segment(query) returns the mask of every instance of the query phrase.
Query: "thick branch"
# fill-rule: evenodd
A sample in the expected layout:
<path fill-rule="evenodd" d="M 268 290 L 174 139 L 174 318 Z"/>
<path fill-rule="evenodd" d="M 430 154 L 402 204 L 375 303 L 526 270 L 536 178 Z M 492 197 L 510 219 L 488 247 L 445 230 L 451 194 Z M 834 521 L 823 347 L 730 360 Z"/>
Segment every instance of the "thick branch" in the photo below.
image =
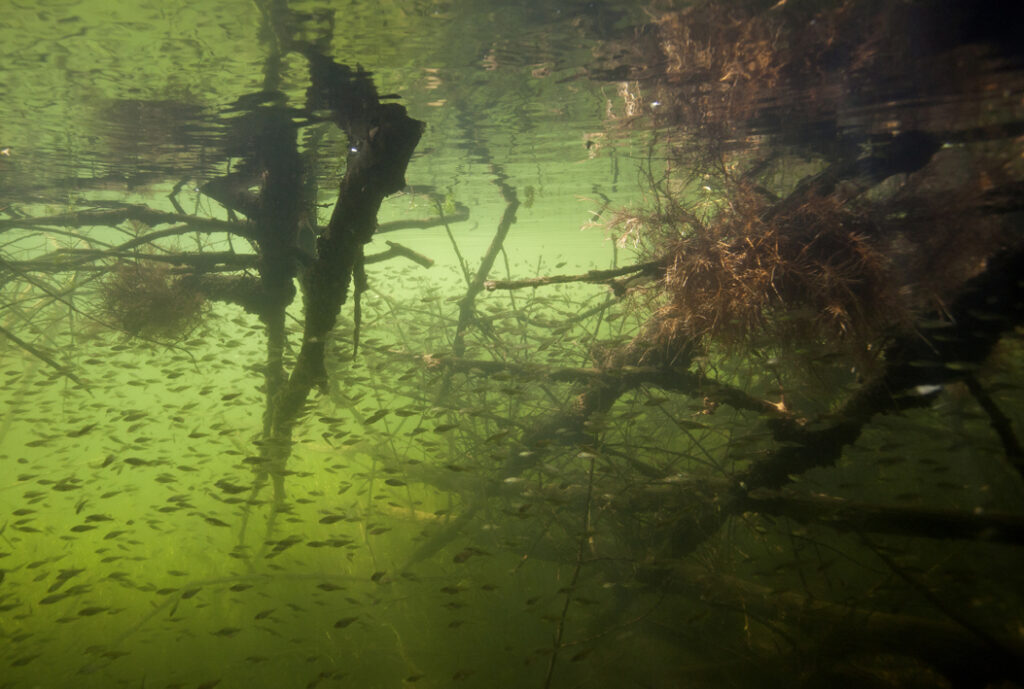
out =
<path fill-rule="evenodd" d="M 869 504 L 828 497 L 768 495 L 743 497 L 736 505 L 738 511 L 749 511 L 787 517 L 799 522 L 816 522 L 839 531 L 858 531 L 895 534 L 937 539 L 958 539 L 991 541 L 1024 546 L 1024 517 L 1019 515 L 907 506 Z"/>
<path fill-rule="evenodd" d="M 756 464 L 738 478 L 741 489 L 776 488 L 788 482 L 791 475 L 799 475 L 814 467 L 832 466 L 841 456 L 843 448 L 856 440 L 867 423 L 876 414 L 929 405 L 942 384 L 965 378 L 965 369 L 985 361 L 1002 335 L 1024 321 L 1024 287 L 1018 277 L 1024 273 L 1024 250 L 994 258 L 985 272 L 968 282 L 949 310 L 950 326 L 942 329 L 941 338 L 926 339 L 917 334 L 905 336 L 886 348 L 884 360 L 889 363 L 883 373 L 856 393 L 834 417 L 841 421 L 824 426 L 804 426 L 783 420 L 772 420 L 770 426 L 776 439 L 788 445 Z"/>
<path fill-rule="evenodd" d="M 384 197 L 403 189 L 405 171 L 423 130 L 423 123 L 408 117 L 404 107 L 393 103 L 381 104 L 367 73 L 349 69 L 313 52 L 308 52 L 312 82 L 308 95 L 310 108 L 330 108 L 335 114 L 336 122 L 345 130 L 350 142 L 347 166 L 330 223 L 318 241 L 316 257 L 304 276 L 305 325 L 302 344 L 294 369 L 275 403 L 272 426 L 274 435 L 281 439 L 290 436 L 291 427 L 313 386 L 325 384 L 324 354 L 327 337 L 345 300 L 354 265 L 375 230 L 377 213 Z"/>
<path fill-rule="evenodd" d="M 697 595 L 706 600 L 794 627 L 811 639 L 816 653 L 825 653 L 840 658 L 865 653 L 896 653 L 913 656 L 940 670 L 957 686 L 981 686 L 993 680 L 1020 677 L 1023 650 L 1018 645 L 1007 641 L 1004 646 L 994 647 L 963 627 L 946 621 L 858 608 L 757 585 L 719 572 L 711 572 L 680 562 L 667 567 L 643 565 L 637 577 L 689 596 Z"/>

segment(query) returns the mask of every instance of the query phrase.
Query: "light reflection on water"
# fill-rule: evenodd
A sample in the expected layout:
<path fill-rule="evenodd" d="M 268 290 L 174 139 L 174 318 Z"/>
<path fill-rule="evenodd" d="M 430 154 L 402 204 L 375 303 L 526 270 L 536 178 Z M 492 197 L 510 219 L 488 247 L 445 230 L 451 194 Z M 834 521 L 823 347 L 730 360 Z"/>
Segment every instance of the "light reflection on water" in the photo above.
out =
<path fill-rule="evenodd" d="M 304 58 L 284 54 L 278 68 L 267 61 L 274 48 L 266 26 L 285 20 L 270 10 L 264 19 L 253 3 L 225 0 L 196 9 L 189 3 L 141 3 L 113 8 L 94 2 L 57 2 L 7 9 L 0 80 L 5 86 L 5 116 L 0 145 L 11 146 L 12 156 L 0 161 L 0 187 L 5 201 L 67 203 L 79 194 L 100 191 L 152 194 L 157 202 L 168 192 L 163 188 L 186 178 L 198 183 L 224 171 L 227 160 L 221 145 L 228 104 L 262 89 L 266 70 L 279 68 L 280 86 L 290 107 L 303 106 L 307 76 Z M 576 78 L 590 56 L 590 45 L 622 22 L 627 12 L 590 3 L 528 4 L 512 7 L 432 2 L 353 4 L 338 12 L 328 4 L 308 2 L 290 6 L 302 40 L 329 40 L 329 51 L 341 62 L 357 63 L 374 72 L 380 94 L 400 94 L 411 115 L 429 124 L 410 171 L 409 183 L 458 188 L 468 204 L 487 204 L 487 165 L 522 166 L 508 173 L 515 182 L 551 196 L 586 193 L 596 185 L 609 194 L 615 184 L 607 166 L 588 164 L 587 134 L 601 128 L 607 101 L 600 88 Z M 336 131 L 327 131 L 318 146 L 322 156 L 321 183 L 328 190 L 342 168 L 343 141 Z M 544 180 L 546 166 L 576 161 L 571 179 Z"/>

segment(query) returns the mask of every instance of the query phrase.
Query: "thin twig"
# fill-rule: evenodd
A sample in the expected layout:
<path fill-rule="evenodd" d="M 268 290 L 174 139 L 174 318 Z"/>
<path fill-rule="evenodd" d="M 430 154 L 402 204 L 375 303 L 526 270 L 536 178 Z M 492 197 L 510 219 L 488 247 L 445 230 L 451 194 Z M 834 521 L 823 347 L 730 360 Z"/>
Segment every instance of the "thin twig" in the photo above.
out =
<path fill-rule="evenodd" d="M 492 280 L 484 282 L 484 287 L 489 291 L 504 289 L 510 290 L 576 282 L 595 283 L 600 284 L 610 282 L 613 278 L 636 273 L 652 275 L 663 269 L 664 264 L 660 261 L 652 261 L 613 269 L 591 270 L 583 274 L 544 276 L 519 280 Z"/>
<path fill-rule="evenodd" d="M 0 326 L 0 334 L 2 334 L 16 345 L 53 368 L 62 375 L 70 379 L 84 388 L 88 388 L 79 378 L 58 363 L 48 355 L 38 348 L 18 337 L 2 326 Z"/>
<path fill-rule="evenodd" d="M 544 685 L 544 689 L 550 688 L 554 670 L 562 644 L 569 608 L 575 594 L 575 590 L 583 564 L 586 547 L 591 538 L 591 511 L 595 462 L 596 458 L 592 455 L 589 462 L 587 495 L 584 512 L 582 531 L 578 546 L 576 560 L 572 577 L 566 591 L 563 608 L 556 627 L 552 651 L 550 655 Z"/>

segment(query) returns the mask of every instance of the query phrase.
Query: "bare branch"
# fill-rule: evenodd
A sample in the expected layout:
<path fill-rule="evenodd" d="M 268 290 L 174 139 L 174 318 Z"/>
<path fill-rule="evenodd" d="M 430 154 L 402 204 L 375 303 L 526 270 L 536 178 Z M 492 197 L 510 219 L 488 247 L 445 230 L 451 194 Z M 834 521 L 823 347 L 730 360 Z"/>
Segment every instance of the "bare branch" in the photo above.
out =
<path fill-rule="evenodd" d="M 171 223 L 181 223 L 187 225 L 189 231 L 225 232 L 251 238 L 251 230 L 245 224 L 158 211 L 142 205 L 128 204 L 115 204 L 112 208 L 101 210 L 85 210 L 49 216 L 0 220 L 0 233 L 13 229 L 46 226 L 72 227 L 93 226 L 116 226 L 127 220 L 133 220 L 152 226 Z"/>
<path fill-rule="evenodd" d="M 0 333 L 20 348 L 42 361 L 62 375 L 68 378 L 77 384 L 83 387 L 87 387 L 78 377 L 59 364 L 47 354 L 38 348 L 18 337 L 2 326 L 0 326 Z"/>
<path fill-rule="evenodd" d="M 664 270 L 663 262 L 657 261 L 652 261 L 613 269 L 597 270 L 591 270 L 579 275 L 557 275 L 518 280 L 491 280 L 484 283 L 485 288 L 489 291 L 504 289 L 510 290 L 576 282 L 581 282 L 599 284 L 607 284 L 614 278 L 625 275 L 636 274 L 655 276 Z"/>
<path fill-rule="evenodd" d="M 389 241 L 385 241 L 389 248 L 387 251 L 365 257 L 364 262 L 366 264 L 381 262 L 396 257 L 404 257 L 426 268 L 431 268 L 435 262 L 431 259 L 400 244 Z"/>

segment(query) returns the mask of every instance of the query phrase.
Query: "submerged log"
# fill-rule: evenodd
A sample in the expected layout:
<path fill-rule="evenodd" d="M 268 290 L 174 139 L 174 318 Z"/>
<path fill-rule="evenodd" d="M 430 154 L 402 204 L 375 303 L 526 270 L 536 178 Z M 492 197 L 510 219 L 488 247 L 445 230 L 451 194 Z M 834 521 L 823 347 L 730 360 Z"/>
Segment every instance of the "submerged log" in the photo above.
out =
<path fill-rule="evenodd" d="M 994 681 L 1019 679 L 1024 673 L 1024 649 L 1019 642 L 1004 639 L 994 640 L 981 637 L 960 625 L 941 619 L 886 612 L 836 603 L 791 591 L 779 591 L 732 576 L 706 570 L 683 562 L 675 562 L 665 565 L 642 565 L 637 572 L 638 580 L 656 584 L 661 589 L 689 596 L 697 596 L 712 604 L 745 611 L 755 617 L 801 632 L 811 645 L 816 657 L 840 659 L 865 653 L 885 653 L 912 656 L 937 669 L 957 687 L 980 687 Z"/>

